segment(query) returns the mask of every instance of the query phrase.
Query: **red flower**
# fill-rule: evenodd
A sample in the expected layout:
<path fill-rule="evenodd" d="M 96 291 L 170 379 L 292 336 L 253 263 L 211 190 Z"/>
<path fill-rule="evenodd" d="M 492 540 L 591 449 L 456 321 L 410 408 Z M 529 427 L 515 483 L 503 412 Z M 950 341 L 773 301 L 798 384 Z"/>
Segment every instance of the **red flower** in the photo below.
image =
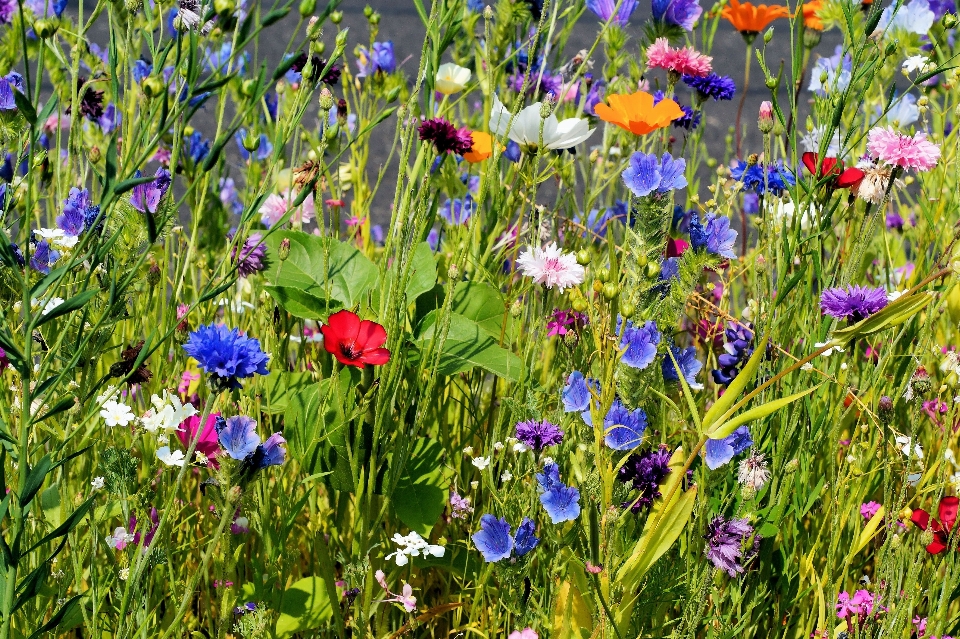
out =
<path fill-rule="evenodd" d="M 933 519 L 927 511 L 920 509 L 914 510 L 910 520 L 925 532 L 928 528 L 934 533 L 934 539 L 926 548 L 929 553 L 938 554 L 946 549 L 949 535 L 955 524 L 960 504 L 958 497 L 951 496 L 941 499 L 938 510 L 939 520 Z"/>
<path fill-rule="evenodd" d="M 802 156 L 802 162 L 811 174 L 816 176 L 818 180 L 831 175 L 833 179 L 829 184 L 831 188 L 850 188 L 856 186 L 864 177 L 864 172 L 856 168 L 849 168 L 845 169 L 842 161 L 835 158 L 823 158 L 819 173 L 817 169 L 819 158 L 817 154 L 812 152 L 804 152 Z"/>
<path fill-rule="evenodd" d="M 329 316 L 327 324 L 321 326 L 325 349 L 336 357 L 341 364 L 364 368 L 365 364 L 380 365 L 387 363 L 390 357 L 390 351 L 382 346 L 387 341 L 387 334 L 380 324 L 367 320 L 361 320 L 354 312 L 342 310 Z"/>

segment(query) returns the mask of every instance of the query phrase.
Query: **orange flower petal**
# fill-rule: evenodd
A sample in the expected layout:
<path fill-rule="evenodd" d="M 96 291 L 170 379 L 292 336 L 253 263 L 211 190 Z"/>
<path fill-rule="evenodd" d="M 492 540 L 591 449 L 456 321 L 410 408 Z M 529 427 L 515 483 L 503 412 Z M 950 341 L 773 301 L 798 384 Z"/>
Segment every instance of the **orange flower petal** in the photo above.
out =
<path fill-rule="evenodd" d="M 474 131 L 471 134 L 473 145 L 471 150 L 463 155 L 464 159 L 471 163 L 477 163 L 489 158 L 492 154 L 492 136 L 486 132 Z"/>

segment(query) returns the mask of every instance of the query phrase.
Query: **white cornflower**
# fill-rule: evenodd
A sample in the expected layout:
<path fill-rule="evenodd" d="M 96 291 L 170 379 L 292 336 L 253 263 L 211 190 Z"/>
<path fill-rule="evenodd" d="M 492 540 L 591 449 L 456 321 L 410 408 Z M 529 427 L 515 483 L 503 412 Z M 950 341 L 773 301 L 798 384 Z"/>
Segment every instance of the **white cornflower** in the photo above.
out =
<path fill-rule="evenodd" d="M 476 457 L 472 459 L 472 464 L 481 471 L 486 469 L 490 463 L 490 457 Z"/>
<path fill-rule="evenodd" d="M 179 450 L 173 451 L 167 446 L 164 446 L 157 449 L 156 454 L 157 458 L 166 465 L 171 466 L 177 466 L 182 467 L 185 462 L 185 456 L 183 452 Z"/>
<path fill-rule="evenodd" d="M 399 548 L 395 551 L 384 558 L 388 560 L 393 558 L 398 566 L 402 566 L 408 564 L 410 557 L 426 556 L 431 555 L 437 557 L 442 557 L 445 553 L 445 547 L 431 544 L 418 533 L 412 530 L 408 535 L 403 536 L 396 532 L 392 538 Z"/>
<path fill-rule="evenodd" d="M 104 420 L 107 426 L 113 427 L 116 426 L 126 426 L 135 418 L 129 406 L 112 400 L 107 400 L 100 411 L 100 415 Z"/>
<path fill-rule="evenodd" d="M 445 95 L 449 95 L 463 91 L 473 74 L 470 70 L 453 63 L 446 63 L 439 66 L 435 79 L 435 90 Z"/>
<path fill-rule="evenodd" d="M 489 122 L 491 133 L 501 138 L 505 135 L 522 147 L 529 149 L 536 149 L 540 143 L 542 122 L 542 141 L 545 148 L 551 150 L 561 150 L 573 147 L 589 138 L 595 130 L 590 128 L 587 119 L 571 118 L 560 121 L 552 113 L 545 119 L 541 117 L 542 105 L 539 101 L 521 110 L 513 120 L 510 127 L 511 114 L 502 103 L 496 94 Z"/>
<path fill-rule="evenodd" d="M 549 289 L 557 288 L 561 293 L 566 289 L 579 285 L 584 281 L 585 272 L 583 266 L 577 263 L 575 253 L 565 253 L 553 242 L 544 248 L 536 247 L 530 247 L 520 255 L 517 261 L 518 270 L 524 275 L 532 278 L 535 283 L 543 284 Z"/>
<path fill-rule="evenodd" d="M 750 456 L 740 462 L 738 469 L 738 482 L 743 486 L 747 486 L 759 491 L 768 481 L 770 477 L 770 472 L 764 455 L 758 451 L 753 451 Z"/>
<path fill-rule="evenodd" d="M 99 490 L 103 488 L 105 484 L 104 477 L 98 476 L 93 479 L 91 483 L 93 490 Z"/>

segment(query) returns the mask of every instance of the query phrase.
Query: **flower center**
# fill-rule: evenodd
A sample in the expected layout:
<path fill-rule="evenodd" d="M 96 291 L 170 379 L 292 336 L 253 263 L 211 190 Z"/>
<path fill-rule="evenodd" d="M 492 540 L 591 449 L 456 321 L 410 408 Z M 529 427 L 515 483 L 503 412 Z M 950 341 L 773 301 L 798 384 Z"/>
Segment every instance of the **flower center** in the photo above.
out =
<path fill-rule="evenodd" d="M 362 351 L 356 347 L 355 342 L 341 342 L 340 347 L 341 352 L 347 359 L 354 360 L 358 359 L 362 353 Z"/>

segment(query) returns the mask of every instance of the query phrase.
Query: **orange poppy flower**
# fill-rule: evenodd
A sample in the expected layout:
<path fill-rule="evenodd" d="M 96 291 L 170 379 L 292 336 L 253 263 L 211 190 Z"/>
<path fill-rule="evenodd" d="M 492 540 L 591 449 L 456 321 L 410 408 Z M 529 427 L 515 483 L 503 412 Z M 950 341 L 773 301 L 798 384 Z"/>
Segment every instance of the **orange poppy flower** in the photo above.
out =
<path fill-rule="evenodd" d="M 803 4 L 803 16 L 804 24 L 806 28 L 818 31 L 823 31 L 824 27 L 824 23 L 817 14 L 821 10 L 823 5 L 822 0 L 812 0 Z"/>
<path fill-rule="evenodd" d="M 614 124 L 637 135 L 643 135 L 667 126 L 673 121 L 686 115 L 675 101 L 665 98 L 655 105 L 653 95 L 641 91 L 629 95 L 619 94 L 612 94 L 607 97 L 609 105 L 602 103 L 596 105 L 595 110 L 596 115 L 606 122 Z"/>
<path fill-rule="evenodd" d="M 729 4 L 723 9 L 721 16 L 729 21 L 743 35 L 755 35 L 761 32 L 773 21 L 777 19 L 790 17 L 790 12 L 786 7 L 775 5 L 769 6 L 761 4 L 756 6 L 748 2 L 741 3 L 737 0 L 729 0 Z"/>
<path fill-rule="evenodd" d="M 492 154 L 492 139 L 491 135 L 485 132 L 476 131 L 472 131 L 471 135 L 473 142 L 471 149 L 463 155 L 464 159 L 471 163 L 477 163 L 489 158 Z"/>

